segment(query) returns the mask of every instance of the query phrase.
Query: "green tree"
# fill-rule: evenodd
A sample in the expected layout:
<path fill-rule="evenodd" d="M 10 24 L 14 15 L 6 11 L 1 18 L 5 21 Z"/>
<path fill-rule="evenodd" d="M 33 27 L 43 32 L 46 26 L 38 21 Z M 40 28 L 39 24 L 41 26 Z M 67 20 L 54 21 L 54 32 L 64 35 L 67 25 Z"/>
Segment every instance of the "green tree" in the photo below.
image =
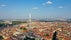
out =
<path fill-rule="evenodd" d="M 0 36 L 0 40 L 4 39 L 3 38 L 3 36 Z"/>

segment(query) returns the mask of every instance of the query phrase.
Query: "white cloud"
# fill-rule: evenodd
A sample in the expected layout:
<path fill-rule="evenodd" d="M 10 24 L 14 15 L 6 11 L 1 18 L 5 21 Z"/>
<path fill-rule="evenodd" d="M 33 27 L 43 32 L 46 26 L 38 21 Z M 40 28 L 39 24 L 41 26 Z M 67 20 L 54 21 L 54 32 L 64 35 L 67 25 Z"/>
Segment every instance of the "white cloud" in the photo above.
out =
<path fill-rule="evenodd" d="M 46 5 L 46 3 L 42 3 L 42 5 Z"/>
<path fill-rule="evenodd" d="M 63 6 L 59 6 L 58 8 L 65 8 Z"/>
<path fill-rule="evenodd" d="M 8 5 L 2 4 L 1 3 L 0 7 L 6 7 Z"/>
<path fill-rule="evenodd" d="M 53 2 L 49 1 L 46 2 L 41 4 L 44 5 L 49 5 L 53 4 Z"/>
<path fill-rule="evenodd" d="M 31 8 L 35 10 L 39 8 L 37 7 L 33 7 L 34 8 Z"/>
<path fill-rule="evenodd" d="M 54 4 L 50 1 L 47 1 L 46 4 Z"/>

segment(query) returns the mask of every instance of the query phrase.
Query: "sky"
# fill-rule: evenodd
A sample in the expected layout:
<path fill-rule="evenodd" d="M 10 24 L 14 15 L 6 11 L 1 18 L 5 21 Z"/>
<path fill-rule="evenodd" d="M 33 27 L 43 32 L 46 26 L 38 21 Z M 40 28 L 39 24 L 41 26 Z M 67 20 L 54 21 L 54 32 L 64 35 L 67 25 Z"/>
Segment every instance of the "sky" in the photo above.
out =
<path fill-rule="evenodd" d="M 29 13 L 31 13 L 32 17 L 32 19 L 42 19 L 49 18 L 62 19 L 62 18 L 65 19 L 71 19 L 71 0 L 0 0 L 0 19 L 28 19 L 29 17 Z"/>

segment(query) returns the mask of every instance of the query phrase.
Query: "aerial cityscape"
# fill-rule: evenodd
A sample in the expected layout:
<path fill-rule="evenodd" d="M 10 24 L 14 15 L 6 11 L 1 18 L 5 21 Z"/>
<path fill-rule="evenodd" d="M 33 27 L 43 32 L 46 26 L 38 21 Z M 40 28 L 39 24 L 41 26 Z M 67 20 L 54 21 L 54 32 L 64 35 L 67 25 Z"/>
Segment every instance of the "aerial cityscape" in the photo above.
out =
<path fill-rule="evenodd" d="M 71 40 L 71 10 L 70 12 L 71 8 L 71 4 L 70 6 L 71 3 L 71 0 L 0 0 L 0 40 Z"/>

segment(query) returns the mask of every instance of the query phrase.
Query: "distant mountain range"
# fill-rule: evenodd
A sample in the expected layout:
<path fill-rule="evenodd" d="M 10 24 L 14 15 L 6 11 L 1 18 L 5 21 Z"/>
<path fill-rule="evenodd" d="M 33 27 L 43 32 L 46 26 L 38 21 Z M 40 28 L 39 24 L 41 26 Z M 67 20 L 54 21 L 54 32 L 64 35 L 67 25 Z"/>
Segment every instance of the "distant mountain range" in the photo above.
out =
<path fill-rule="evenodd" d="M 55 22 L 56 21 L 61 22 L 65 22 L 66 21 L 71 22 L 71 19 L 32 19 L 32 21 L 36 21 L 45 22 L 43 21 L 48 22 Z M 28 21 L 30 19 L 11 19 L 13 20 L 9 19 L 10 20 L 6 19 L 2 19 L 1 21 L 0 19 L 0 22 L 3 22 L 4 20 L 11 21 Z"/>
<path fill-rule="evenodd" d="M 65 22 L 66 21 L 71 21 L 71 19 L 55 19 L 51 18 L 47 19 L 48 18 L 44 19 L 37 19 L 39 20 L 35 19 L 33 20 L 42 21 L 46 21 L 46 22 L 50 21 L 54 22 L 55 21 Z"/>

